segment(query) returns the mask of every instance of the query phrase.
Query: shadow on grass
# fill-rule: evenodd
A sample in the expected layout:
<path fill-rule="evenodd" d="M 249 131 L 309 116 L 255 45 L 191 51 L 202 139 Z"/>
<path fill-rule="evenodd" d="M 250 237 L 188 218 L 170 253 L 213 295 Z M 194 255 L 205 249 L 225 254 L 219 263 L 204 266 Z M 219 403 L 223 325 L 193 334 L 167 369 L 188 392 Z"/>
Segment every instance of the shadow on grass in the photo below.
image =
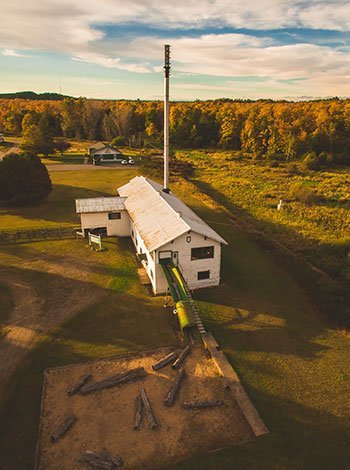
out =
<path fill-rule="evenodd" d="M 349 428 L 345 420 L 321 411 L 250 388 L 247 388 L 248 392 L 259 409 L 263 411 L 262 416 L 271 433 L 244 445 L 200 456 L 176 465 L 169 466 L 167 470 L 190 470 L 194 469 L 209 470 L 230 470 L 234 468 L 242 470 L 277 470 L 286 469 L 325 470 L 346 468 L 350 457 L 350 449 L 348 444 L 350 437 Z"/>
<path fill-rule="evenodd" d="M 129 237 L 121 238 L 103 238 L 102 245 L 107 251 L 99 252 L 94 252 L 89 249 L 87 240 L 79 239 L 31 242 L 31 243 L 0 245 L 0 253 L 8 254 L 17 258 L 25 262 L 30 259 L 32 263 L 38 262 L 40 263 L 44 262 L 53 266 L 58 265 L 67 267 L 67 274 L 70 269 L 74 269 L 82 274 L 90 275 L 93 274 L 107 276 L 111 277 L 108 286 L 111 290 L 120 291 L 128 290 L 133 281 L 138 281 L 136 266 L 133 257 L 134 247 Z M 73 243 L 76 248 L 73 251 Z M 45 274 L 46 270 L 41 272 Z M 45 249 L 41 248 L 45 245 Z"/>
<path fill-rule="evenodd" d="M 23 207 L 13 207 L 9 206 L 0 208 L 0 216 L 14 216 L 22 218 L 25 220 L 33 220 L 33 226 L 43 225 L 47 222 L 59 224 L 71 224 L 80 225 L 79 219 L 75 211 L 75 199 L 83 198 L 107 196 L 111 196 L 111 194 L 86 188 L 59 184 L 54 184 L 52 191 L 46 200 L 36 205 Z M 16 226 L 7 227 L 12 228 L 21 227 L 20 223 L 16 222 Z M 36 222 L 40 219 L 40 223 Z"/>
<path fill-rule="evenodd" d="M 0 432 L 2 436 L 0 443 L 0 466 L 2 470 L 19 469 L 24 470 L 33 468 L 39 421 L 43 373 L 46 368 L 82 362 L 132 351 L 138 351 L 177 344 L 176 339 L 172 333 L 174 317 L 161 306 L 127 294 L 119 294 L 109 291 L 101 301 L 82 311 L 46 336 L 29 352 L 23 358 L 20 365 L 8 380 L 0 386 L 1 403 L 0 420 Z"/>
<path fill-rule="evenodd" d="M 1 322 L 4 322 L 9 318 L 10 314 L 14 307 L 14 300 L 13 295 L 10 289 L 7 285 L 3 284 L 0 284 L 0 306 L 1 304 L 0 313 L 0 331 L 1 329 Z M 1 337 L 1 332 L 0 335 Z"/>
<path fill-rule="evenodd" d="M 349 274 L 346 261 L 348 248 L 345 244 L 341 245 L 321 244 L 315 247 L 310 245 L 303 254 L 297 254 L 270 238 L 270 234 L 284 234 L 283 237 L 291 240 L 299 239 L 298 246 L 305 246 L 305 240 L 296 232 L 283 226 L 255 219 L 249 212 L 236 206 L 223 194 L 204 182 L 197 180 L 193 182 L 199 189 L 223 205 L 237 220 L 237 224 L 233 221 L 230 229 L 220 224 L 223 214 L 218 218 L 214 211 L 207 208 L 199 210 L 204 218 L 211 221 L 217 231 L 231 243 L 235 241 L 231 234 L 240 230 L 233 228 L 237 225 L 248 235 L 250 239 L 259 245 L 260 250 L 271 256 L 278 265 L 292 276 L 299 285 L 308 295 L 313 302 L 335 327 L 350 325 L 350 319 L 347 307 L 350 303 L 350 292 L 347 288 L 347 278 Z M 223 271 L 226 282 L 234 273 L 232 266 L 225 262 L 227 253 L 231 252 L 231 248 L 223 247 Z M 327 266 L 327 272 L 319 271 L 306 262 L 308 258 L 313 264 L 315 259 L 322 260 L 321 267 Z M 250 276 L 255 276 L 256 272 L 261 270 L 259 264 L 261 257 L 257 256 L 255 266 L 250 262 Z M 275 294 L 277 298 L 283 295 L 284 290 L 277 276 L 275 276 L 275 283 L 280 288 Z M 264 283 L 264 276 L 261 276 L 262 284 Z M 217 220 L 219 225 L 214 225 Z M 240 285 L 244 290 L 244 285 Z"/>

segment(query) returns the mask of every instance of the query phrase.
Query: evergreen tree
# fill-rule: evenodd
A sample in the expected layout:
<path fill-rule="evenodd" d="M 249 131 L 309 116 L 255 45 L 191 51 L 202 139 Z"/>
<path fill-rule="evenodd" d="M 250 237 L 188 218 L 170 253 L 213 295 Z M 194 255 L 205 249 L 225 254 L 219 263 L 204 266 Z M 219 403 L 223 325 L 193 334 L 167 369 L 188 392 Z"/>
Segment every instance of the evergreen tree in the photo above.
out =
<path fill-rule="evenodd" d="M 52 188 L 50 178 L 46 167 L 36 155 L 30 154 L 16 154 L 12 153 L 4 157 L 0 162 L 0 199 L 4 200 L 12 204 L 24 205 L 36 203 L 48 196 Z"/>

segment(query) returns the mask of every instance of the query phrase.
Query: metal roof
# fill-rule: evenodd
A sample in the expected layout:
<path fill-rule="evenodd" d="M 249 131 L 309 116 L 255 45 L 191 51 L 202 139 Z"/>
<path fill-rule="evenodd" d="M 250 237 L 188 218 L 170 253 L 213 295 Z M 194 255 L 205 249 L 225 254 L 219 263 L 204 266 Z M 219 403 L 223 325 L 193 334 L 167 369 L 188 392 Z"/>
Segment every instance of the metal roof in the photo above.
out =
<path fill-rule="evenodd" d="M 106 212 L 110 212 L 124 210 L 126 209 L 124 204 L 126 197 L 100 197 L 98 198 L 91 198 L 77 199 L 75 200 L 76 206 L 76 213 L 87 213 Z"/>
<path fill-rule="evenodd" d="M 94 156 L 97 155 L 109 155 L 113 154 L 114 155 L 122 155 L 122 153 L 118 150 L 110 146 L 105 146 L 104 148 L 100 149 L 93 150 L 92 153 Z"/>
<path fill-rule="evenodd" d="M 184 234 L 190 230 L 194 232 L 207 237 L 220 243 L 227 244 L 227 242 L 177 197 L 171 193 L 162 192 L 163 186 L 142 176 L 137 176 L 118 189 L 120 196 L 126 197 L 125 206 L 136 228 L 143 240 L 148 250 L 153 251 Z"/>

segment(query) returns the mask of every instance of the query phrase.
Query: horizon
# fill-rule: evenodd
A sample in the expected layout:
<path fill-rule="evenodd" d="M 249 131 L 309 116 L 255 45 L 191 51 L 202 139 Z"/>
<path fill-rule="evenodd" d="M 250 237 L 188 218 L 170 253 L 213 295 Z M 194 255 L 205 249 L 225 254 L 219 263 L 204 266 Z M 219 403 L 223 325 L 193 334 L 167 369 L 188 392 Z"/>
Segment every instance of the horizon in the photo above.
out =
<path fill-rule="evenodd" d="M 266 99 L 291 101 L 329 99 L 333 97 L 350 97 L 350 11 L 345 0 L 299 2 L 292 6 L 285 0 L 267 0 L 257 3 L 249 0 L 245 2 L 222 0 L 179 1 L 175 6 L 160 5 L 154 0 L 139 0 L 130 5 L 119 1 L 103 0 L 98 3 L 62 0 L 58 5 L 55 0 L 43 2 L 37 0 L 23 6 L 19 0 L 15 0 L 2 8 L 3 25 L 0 34 L 0 93 L 12 93 L 22 90 L 42 93 L 49 89 L 53 92 L 71 96 L 85 96 L 90 99 L 161 100 L 163 91 L 163 44 L 171 43 L 172 61 L 171 96 L 172 101 L 186 101 L 224 99 L 253 100 Z"/>
<path fill-rule="evenodd" d="M 174 103 L 179 103 L 183 102 L 188 103 L 194 102 L 215 101 L 249 102 L 270 101 L 277 103 L 278 102 L 288 102 L 292 103 L 305 102 L 329 101 L 336 100 L 342 101 L 343 100 L 349 100 L 350 96 L 335 96 L 313 97 L 304 96 L 296 97 L 274 98 L 256 98 L 252 99 L 248 98 L 230 98 L 223 96 L 216 98 L 190 99 L 174 99 L 170 101 Z M 75 96 L 62 94 L 54 91 L 47 91 L 35 92 L 32 90 L 20 90 L 12 92 L 2 92 L 0 89 L 0 99 L 14 99 L 14 94 L 15 95 L 19 95 L 27 93 L 32 93 L 37 95 L 38 99 L 44 95 L 50 95 L 61 96 L 63 100 L 64 98 L 81 99 L 101 101 L 128 101 L 157 102 L 162 102 L 164 97 L 154 98 L 146 98 L 142 99 L 138 98 L 112 98 L 104 97 L 98 98 L 83 96 Z M 18 99 L 22 99 L 35 100 L 35 98 L 27 98 L 20 96 L 15 96 Z M 57 98 L 49 98 L 41 99 L 43 101 L 58 100 Z M 8 97 L 4 95 L 10 95 Z"/>

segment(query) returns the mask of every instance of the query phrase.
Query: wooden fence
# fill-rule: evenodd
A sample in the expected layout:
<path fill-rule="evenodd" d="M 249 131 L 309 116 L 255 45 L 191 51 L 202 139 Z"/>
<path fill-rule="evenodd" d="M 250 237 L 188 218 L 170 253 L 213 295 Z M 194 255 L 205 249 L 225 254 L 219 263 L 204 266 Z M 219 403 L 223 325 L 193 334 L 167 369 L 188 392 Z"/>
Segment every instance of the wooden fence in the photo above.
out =
<path fill-rule="evenodd" d="M 37 241 L 47 240 L 68 239 L 77 237 L 77 233 L 80 229 L 80 227 L 66 226 L 58 226 L 54 227 L 33 227 L 13 229 L 0 230 L 0 243 L 9 243 Z"/>

